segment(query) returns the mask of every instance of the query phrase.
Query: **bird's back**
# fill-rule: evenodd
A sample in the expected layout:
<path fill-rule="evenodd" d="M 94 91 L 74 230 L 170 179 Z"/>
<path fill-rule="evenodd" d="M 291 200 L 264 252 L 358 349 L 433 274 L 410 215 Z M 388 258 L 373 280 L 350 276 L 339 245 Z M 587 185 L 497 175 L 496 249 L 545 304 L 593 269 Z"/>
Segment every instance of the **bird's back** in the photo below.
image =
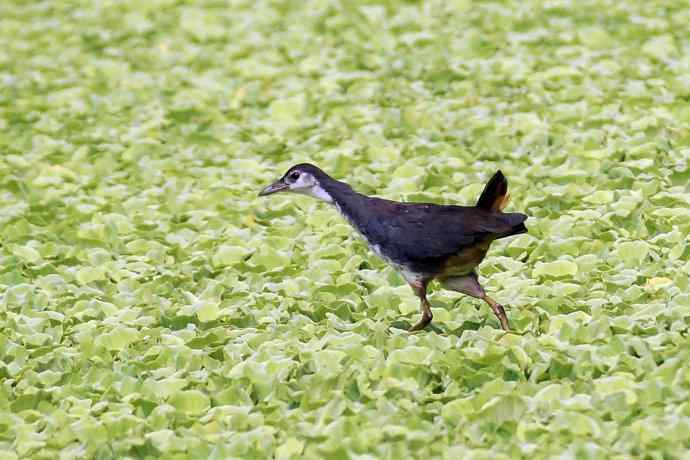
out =
<path fill-rule="evenodd" d="M 450 257 L 466 252 L 467 248 L 488 246 L 492 240 L 527 231 L 523 223 L 526 219 L 525 214 L 495 212 L 472 206 L 441 205 L 429 203 L 403 203 L 377 198 L 362 196 L 364 202 L 353 211 L 358 215 L 348 218 L 365 237 L 370 245 L 393 262 L 414 271 L 433 273 L 438 271 Z"/>

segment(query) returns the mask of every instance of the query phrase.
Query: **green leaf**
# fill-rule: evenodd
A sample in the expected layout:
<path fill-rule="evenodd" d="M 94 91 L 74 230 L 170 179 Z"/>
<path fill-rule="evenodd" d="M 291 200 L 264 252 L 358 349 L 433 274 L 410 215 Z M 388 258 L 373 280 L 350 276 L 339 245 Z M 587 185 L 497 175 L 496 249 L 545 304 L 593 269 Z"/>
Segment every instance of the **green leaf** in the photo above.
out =
<path fill-rule="evenodd" d="M 293 458 L 299 458 L 303 452 L 304 446 L 304 442 L 295 438 L 289 437 L 284 443 L 279 446 L 276 450 L 275 458 L 278 460 L 287 460 Z"/>
<path fill-rule="evenodd" d="M 174 394 L 170 397 L 169 402 L 172 406 L 186 414 L 191 415 L 196 415 L 201 414 L 208 410 L 210 406 L 210 400 L 208 396 L 199 390 L 187 390 L 185 391 L 180 391 Z"/>
<path fill-rule="evenodd" d="M 628 266 L 637 266 L 647 257 L 650 251 L 650 247 L 648 243 L 644 241 L 633 241 L 629 242 L 624 242 L 617 244 L 615 249 L 611 255 L 613 260 L 622 262 Z"/>
<path fill-rule="evenodd" d="M 171 449 L 171 445 L 175 444 L 176 438 L 175 433 L 169 429 L 161 429 L 163 430 L 154 431 L 146 434 L 145 437 L 151 441 L 155 448 L 161 452 L 165 452 Z"/>
<path fill-rule="evenodd" d="M 217 248 L 216 252 L 213 256 L 213 263 L 217 266 L 228 266 L 236 264 L 242 261 L 247 254 L 247 249 L 240 246 L 222 245 Z"/>
<path fill-rule="evenodd" d="M 578 265 L 570 260 L 558 260 L 553 262 L 537 262 L 534 269 L 533 274 L 534 276 L 543 277 L 571 277 L 577 274 L 578 270 Z"/>
<path fill-rule="evenodd" d="M 520 396 L 506 396 L 496 397 L 491 399 L 480 408 L 481 413 L 489 419 L 497 423 L 501 423 L 511 421 L 519 421 L 526 410 L 526 405 Z"/>
<path fill-rule="evenodd" d="M 206 322 L 216 320 L 220 315 L 219 302 L 212 300 L 204 300 L 200 302 L 196 311 L 199 321 Z"/>
<path fill-rule="evenodd" d="M 614 376 L 598 378 L 595 382 L 595 388 L 597 393 L 603 396 L 606 396 L 621 392 L 625 395 L 625 399 L 628 404 L 634 404 L 638 398 L 635 389 L 635 383 L 628 375 L 615 375 Z"/>
<path fill-rule="evenodd" d="M 606 204 L 612 202 L 614 199 L 614 195 L 613 191 L 603 190 L 599 190 L 584 197 L 584 201 L 589 203 L 596 204 Z"/>
<path fill-rule="evenodd" d="M 433 352 L 428 347 L 409 346 L 405 348 L 397 350 L 395 350 L 389 355 L 388 360 L 391 363 L 398 363 L 396 362 L 411 364 L 421 364 L 428 363 L 431 359 Z"/>
<path fill-rule="evenodd" d="M 35 264 L 39 263 L 42 259 L 41 255 L 39 251 L 32 247 L 27 245 L 28 246 L 15 246 L 12 250 L 13 254 L 28 263 Z"/>
<path fill-rule="evenodd" d="M 305 102 L 303 97 L 298 96 L 288 98 L 275 100 L 271 104 L 269 108 L 270 113 L 273 120 L 279 123 L 287 123 L 289 124 L 296 123 L 305 109 Z"/>
<path fill-rule="evenodd" d="M 111 331 L 98 336 L 96 339 L 96 343 L 100 344 L 109 350 L 121 350 L 138 340 L 140 335 L 138 331 L 133 328 L 120 326 Z"/>

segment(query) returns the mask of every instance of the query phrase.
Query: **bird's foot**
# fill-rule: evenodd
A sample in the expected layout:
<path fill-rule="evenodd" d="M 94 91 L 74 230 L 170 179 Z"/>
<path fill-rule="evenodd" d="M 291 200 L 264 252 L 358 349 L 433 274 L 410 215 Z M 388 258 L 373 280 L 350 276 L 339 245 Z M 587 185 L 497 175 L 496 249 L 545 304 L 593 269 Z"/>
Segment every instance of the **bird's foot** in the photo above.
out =
<path fill-rule="evenodd" d="M 510 330 L 505 330 L 500 337 L 501 338 L 507 335 L 525 336 L 529 334 L 533 334 L 533 331 L 529 330 L 520 331 Z"/>
<path fill-rule="evenodd" d="M 405 332 L 409 331 L 410 327 L 411 327 L 410 322 L 403 320 L 398 320 L 390 323 L 388 328 L 388 332 L 390 333 L 398 331 L 405 331 Z"/>
<path fill-rule="evenodd" d="M 420 320 L 409 329 L 409 332 L 412 333 L 422 330 L 428 325 L 431 323 L 433 317 L 430 315 L 423 315 Z"/>

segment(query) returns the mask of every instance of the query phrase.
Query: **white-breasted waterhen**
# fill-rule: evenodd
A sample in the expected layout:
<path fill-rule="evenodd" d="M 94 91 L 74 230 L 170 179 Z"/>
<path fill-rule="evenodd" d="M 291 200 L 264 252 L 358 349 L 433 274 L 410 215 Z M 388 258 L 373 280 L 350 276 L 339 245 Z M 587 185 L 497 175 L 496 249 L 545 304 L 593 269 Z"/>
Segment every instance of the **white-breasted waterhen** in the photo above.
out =
<path fill-rule="evenodd" d="M 309 195 L 333 205 L 364 238 L 374 252 L 396 268 L 410 285 L 420 300 L 421 319 L 409 329 L 417 332 L 432 321 L 432 313 L 426 295 L 428 283 L 437 278 L 445 288 L 481 299 L 490 306 L 505 330 L 509 330 L 509 323 L 503 306 L 488 297 L 478 281 L 476 268 L 484 258 L 491 243 L 497 239 L 526 232 L 525 221 L 527 216 L 520 213 L 503 213 L 502 209 L 508 201 L 507 181 L 501 171 L 497 171 L 486 185 L 475 206 L 442 205 L 427 203 L 399 202 L 364 195 L 355 191 L 346 183 L 333 179 L 315 165 L 299 164 L 292 167 L 278 180 L 261 191 L 260 196 L 286 191 Z"/>

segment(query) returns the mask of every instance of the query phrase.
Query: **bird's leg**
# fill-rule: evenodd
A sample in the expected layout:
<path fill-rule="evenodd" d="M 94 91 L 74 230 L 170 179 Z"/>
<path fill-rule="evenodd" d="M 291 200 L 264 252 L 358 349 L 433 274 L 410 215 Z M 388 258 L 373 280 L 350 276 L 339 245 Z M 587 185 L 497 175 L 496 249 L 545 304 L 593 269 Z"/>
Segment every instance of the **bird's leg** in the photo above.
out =
<path fill-rule="evenodd" d="M 452 290 L 480 299 L 486 302 L 491 308 L 497 317 L 503 330 L 510 331 L 509 323 L 503 306 L 499 304 L 489 297 L 488 297 L 478 281 L 477 274 L 474 272 L 464 276 L 446 278 L 440 281 L 445 288 Z"/>
<path fill-rule="evenodd" d="M 485 295 L 483 299 L 486 303 L 490 306 L 497 317 L 500 323 L 502 328 L 506 331 L 510 331 L 510 327 L 503 305 L 499 304 L 489 297 Z"/>
<path fill-rule="evenodd" d="M 421 281 L 409 282 L 415 294 L 420 298 L 420 310 L 421 316 L 420 320 L 409 329 L 409 333 L 423 329 L 432 321 L 433 317 L 430 306 L 426 296 L 426 292 L 428 281 L 425 280 Z"/>

